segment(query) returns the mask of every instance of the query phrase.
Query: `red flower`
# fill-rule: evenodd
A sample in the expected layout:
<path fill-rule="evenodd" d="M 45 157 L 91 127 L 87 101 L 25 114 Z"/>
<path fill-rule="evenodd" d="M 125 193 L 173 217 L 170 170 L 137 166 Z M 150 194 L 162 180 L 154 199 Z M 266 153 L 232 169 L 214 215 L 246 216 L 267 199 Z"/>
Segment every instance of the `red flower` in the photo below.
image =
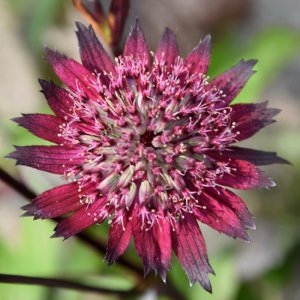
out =
<path fill-rule="evenodd" d="M 94 224 L 107 220 L 111 224 L 106 259 L 110 265 L 125 251 L 132 236 L 138 253 L 142 257 L 146 274 L 153 268 L 165 281 L 173 249 L 189 278 L 191 284 L 197 281 L 207 290 L 211 291 L 208 273 L 214 273 L 208 261 L 204 240 L 197 221 L 201 221 L 215 229 L 232 237 L 248 240 L 247 230 L 255 227 L 252 217 L 242 200 L 227 188 L 246 189 L 271 187 L 275 184 L 256 165 L 287 162 L 273 153 L 238 147 L 232 145 L 250 137 L 265 126 L 273 122 L 272 117 L 280 111 L 267 107 L 267 103 L 229 105 L 253 73 L 254 60 L 243 61 L 210 82 L 206 75 L 210 59 L 210 36 L 206 37 L 185 59 L 179 57 L 176 36 L 167 28 L 153 57 L 149 53 L 142 29 L 137 21 L 126 41 L 124 53 L 113 62 L 97 39 L 92 28 L 79 24 L 77 33 L 82 64 L 46 48 L 48 62 L 52 65 L 56 73 L 67 86 L 67 90 L 56 86 L 51 82 L 40 80 L 41 86 L 54 115 L 28 114 L 14 120 L 34 134 L 58 145 L 18 147 L 9 157 L 16 159 L 18 165 L 25 165 L 56 174 L 61 174 L 71 182 L 43 193 L 26 206 L 27 214 L 39 218 L 53 218 L 68 214 L 55 228 L 55 236 L 67 238 Z"/>

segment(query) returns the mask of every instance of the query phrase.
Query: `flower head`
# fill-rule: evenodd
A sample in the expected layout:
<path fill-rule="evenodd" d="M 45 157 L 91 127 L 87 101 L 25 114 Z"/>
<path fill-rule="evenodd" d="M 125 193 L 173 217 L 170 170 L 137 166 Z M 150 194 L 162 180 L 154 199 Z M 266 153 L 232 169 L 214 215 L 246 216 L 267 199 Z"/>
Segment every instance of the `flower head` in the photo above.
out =
<path fill-rule="evenodd" d="M 109 263 L 113 263 L 126 249 L 132 236 L 138 253 L 143 260 L 146 274 L 153 268 L 165 280 L 170 264 L 172 248 L 192 283 L 198 281 L 207 291 L 212 289 L 207 275 L 213 271 L 208 261 L 204 239 L 197 221 L 204 223 L 215 229 L 232 237 L 248 240 L 246 229 L 254 228 L 254 222 L 243 201 L 227 188 L 244 189 L 271 187 L 275 184 L 256 165 L 286 162 L 274 153 L 238 147 L 233 144 L 250 137 L 263 127 L 273 122 L 272 117 L 278 113 L 277 109 L 267 108 L 267 103 L 255 104 L 230 104 L 253 73 L 254 60 L 243 61 L 216 78 L 210 81 L 206 75 L 210 59 L 210 36 L 205 37 L 186 58 L 180 58 L 175 35 L 170 30 L 166 29 L 155 53 L 151 56 L 138 20 L 133 27 L 126 42 L 123 55 L 112 61 L 96 37 L 92 28 L 79 24 L 77 33 L 82 64 L 46 48 L 48 61 L 68 89 L 64 89 L 41 79 L 42 91 L 55 115 L 27 114 L 14 120 L 37 136 L 56 144 L 49 146 L 32 146 L 18 147 L 9 157 L 16 159 L 18 164 L 57 174 L 62 174 L 69 183 L 44 192 L 26 206 L 27 214 L 42 219 L 68 215 L 55 227 L 55 236 L 67 238 L 93 225 L 107 220 L 111 224 L 106 259 Z"/>

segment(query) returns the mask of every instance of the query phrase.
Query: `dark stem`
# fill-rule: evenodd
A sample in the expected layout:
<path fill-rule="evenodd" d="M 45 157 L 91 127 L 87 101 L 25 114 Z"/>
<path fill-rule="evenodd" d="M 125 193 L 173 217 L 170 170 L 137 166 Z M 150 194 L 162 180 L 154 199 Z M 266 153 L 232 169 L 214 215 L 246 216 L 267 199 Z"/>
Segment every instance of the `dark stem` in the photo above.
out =
<path fill-rule="evenodd" d="M 21 284 L 34 285 L 38 285 L 50 287 L 55 288 L 62 288 L 75 290 L 89 292 L 104 294 L 109 294 L 121 296 L 135 295 L 139 292 L 134 289 L 127 291 L 118 290 L 112 289 L 102 288 L 85 284 L 80 283 L 78 282 L 65 279 L 61 279 L 55 278 L 56 279 L 38 277 L 24 276 L 16 275 L 0 274 L 0 282 L 3 283 Z"/>

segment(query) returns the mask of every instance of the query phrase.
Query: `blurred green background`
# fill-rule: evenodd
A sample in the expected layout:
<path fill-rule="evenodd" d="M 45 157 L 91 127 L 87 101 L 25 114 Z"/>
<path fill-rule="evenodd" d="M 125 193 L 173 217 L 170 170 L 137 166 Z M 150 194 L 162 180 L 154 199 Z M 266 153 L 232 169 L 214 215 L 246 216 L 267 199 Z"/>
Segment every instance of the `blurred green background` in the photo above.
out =
<path fill-rule="evenodd" d="M 186 277 L 175 259 L 168 278 L 188 300 L 300 300 L 300 228 L 299 224 L 300 210 L 300 117 L 300 2 L 296 0 L 185 0 L 143 1 L 133 0 L 125 34 L 136 15 L 141 19 L 151 49 L 154 50 L 164 26 L 168 26 L 177 34 L 182 55 L 187 54 L 197 43 L 199 39 L 209 32 L 213 33 L 213 55 L 210 73 L 212 77 L 243 58 L 254 58 L 260 60 L 256 68 L 258 72 L 250 81 L 236 101 L 249 102 L 270 100 L 270 106 L 281 108 L 282 112 L 277 118 L 278 122 L 264 130 L 244 144 L 253 148 L 275 151 L 291 162 L 294 166 L 273 166 L 265 169 L 279 185 L 271 190 L 246 192 L 242 195 L 256 218 L 257 230 L 250 233 L 252 240 L 251 245 L 230 239 L 202 226 L 207 243 L 211 263 L 217 276 L 212 276 L 213 294 L 209 295 L 197 285 L 190 288 Z M 12 144 L 20 145 L 37 144 L 42 142 L 8 120 L 23 113 L 49 111 L 39 90 L 37 78 L 54 78 L 53 73 L 43 59 L 43 46 L 47 45 L 78 59 L 78 49 L 74 31 L 74 21 L 83 20 L 70 1 L 54 0 L 0 0 L 0 56 L 1 62 L 0 83 L 0 158 L 13 150 Z M 135 278 L 118 264 L 108 268 L 101 257 L 73 238 L 63 242 L 58 239 L 50 239 L 54 225 L 51 221 L 33 221 L 29 218 L 18 218 L 21 213 L 20 207 L 27 202 L 0 181 L 0 273 L 53 277 L 66 277 L 101 286 L 124 289 L 130 289 L 135 283 Z M 7 300 L 21 299 L 26 300 L 77 300 L 114 299 L 94 294 L 31 286 L 0 284 L 0 299 Z M 60 183 L 60 178 L 28 168 L 16 168 L 13 162 L 1 158 L 1 167 L 23 181 L 36 192 L 41 192 Z M 90 230 L 99 239 L 106 240 L 107 227 L 101 225 Z M 154 289 L 149 289 L 142 299 L 172 299 L 158 296 Z M 126 255 L 140 262 L 132 246 Z"/>

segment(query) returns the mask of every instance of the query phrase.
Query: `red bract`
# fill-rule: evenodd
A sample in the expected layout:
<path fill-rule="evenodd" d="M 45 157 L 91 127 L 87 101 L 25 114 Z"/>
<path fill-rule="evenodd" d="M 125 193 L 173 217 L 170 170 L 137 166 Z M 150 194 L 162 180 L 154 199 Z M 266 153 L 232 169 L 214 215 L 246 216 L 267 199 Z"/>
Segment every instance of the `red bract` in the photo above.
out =
<path fill-rule="evenodd" d="M 55 115 L 29 114 L 15 120 L 35 135 L 58 145 L 18 147 L 10 156 L 19 164 L 62 175 L 71 182 L 43 193 L 26 206 L 27 214 L 39 218 L 53 218 L 68 214 L 55 228 L 55 236 L 67 238 L 93 225 L 107 220 L 111 224 L 106 259 L 111 265 L 126 249 L 132 236 L 138 253 L 144 262 L 146 274 L 153 268 L 165 281 L 173 249 L 189 278 L 191 284 L 197 281 L 207 290 L 211 291 L 208 273 L 214 273 L 208 262 L 205 244 L 198 222 L 198 220 L 231 237 L 248 240 L 246 229 L 254 228 L 254 222 L 243 201 L 227 188 L 245 189 L 273 187 L 274 183 L 256 165 L 287 162 L 274 153 L 242 148 L 232 145 L 251 136 L 263 127 L 271 123 L 278 110 L 267 108 L 267 103 L 230 105 L 252 74 L 255 60 L 243 61 L 210 82 L 206 74 L 210 59 L 210 36 L 206 37 L 185 59 L 179 57 L 176 36 L 167 28 L 154 55 L 150 54 L 140 25 L 137 21 L 126 41 L 124 54 L 112 61 L 96 37 L 92 28 L 79 24 L 77 33 L 82 64 L 47 48 L 47 59 L 59 77 L 66 84 L 67 89 L 57 87 L 52 82 L 40 81 L 43 91 Z"/>

